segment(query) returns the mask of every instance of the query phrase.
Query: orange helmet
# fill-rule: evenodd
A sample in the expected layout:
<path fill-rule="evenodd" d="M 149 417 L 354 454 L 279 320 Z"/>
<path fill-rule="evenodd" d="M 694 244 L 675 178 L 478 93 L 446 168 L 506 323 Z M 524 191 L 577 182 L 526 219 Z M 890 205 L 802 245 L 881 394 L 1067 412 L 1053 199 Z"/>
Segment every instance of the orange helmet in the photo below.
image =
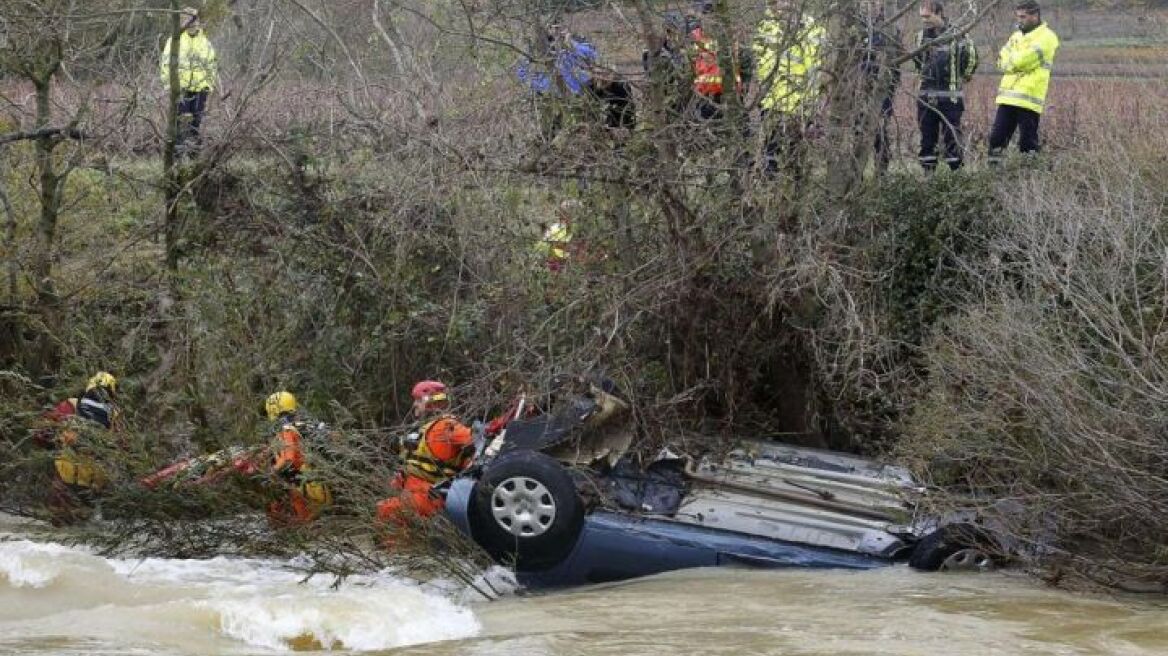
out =
<path fill-rule="evenodd" d="M 442 382 L 433 380 L 425 380 L 415 384 L 412 390 L 411 395 L 415 401 L 420 401 L 427 407 L 434 406 L 448 401 L 447 388 Z"/>

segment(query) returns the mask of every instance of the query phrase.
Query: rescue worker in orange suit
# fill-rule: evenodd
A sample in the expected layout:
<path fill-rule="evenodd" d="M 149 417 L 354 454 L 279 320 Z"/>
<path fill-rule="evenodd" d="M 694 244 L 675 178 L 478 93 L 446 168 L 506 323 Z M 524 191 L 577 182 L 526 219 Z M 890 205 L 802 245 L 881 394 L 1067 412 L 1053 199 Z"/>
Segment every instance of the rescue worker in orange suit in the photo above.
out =
<path fill-rule="evenodd" d="M 286 391 L 279 391 L 269 396 L 265 402 L 265 411 L 269 420 L 277 423 L 279 428 L 272 446 L 271 471 L 285 484 L 287 496 L 270 504 L 268 510 L 269 521 L 277 525 L 292 526 L 306 523 L 316 518 L 331 501 L 331 495 L 325 483 L 312 480 L 308 473 L 310 468 L 305 458 L 303 444 L 306 425 L 298 415 L 298 404 L 294 395 Z"/>
<path fill-rule="evenodd" d="M 721 113 L 723 86 L 723 78 L 717 59 L 717 44 L 712 38 L 705 35 L 699 23 L 689 33 L 691 41 L 691 58 L 693 70 L 693 90 L 696 97 L 696 114 L 699 119 L 708 120 L 719 117 Z"/>
<path fill-rule="evenodd" d="M 108 477 L 105 471 L 93 458 L 83 437 L 85 425 L 97 425 L 109 431 L 120 425 L 120 412 L 115 402 L 117 390 L 117 378 L 105 371 L 99 371 L 89 380 L 82 395 L 63 400 L 42 416 L 43 427 L 34 436 L 34 441 L 42 447 L 56 450 L 53 461 L 54 474 L 48 504 L 53 524 L 61 524 L 84 519 L 88 514 L 87 508 L 108 482 Z M 86 420 L 86 424 L 70 425 L 75 419 Z"/>
<path fill-rule="evenodd" d="M 708 15 L 712 10 L 712 2 L 698 2 L 691 13 L 686 18 L 686 27 L 690 41 L 689 53 L 693 72 L 692 88 L 696 101 L 696 117 L 702 120 L 718 119 L 722 113 L 722 105 L 725 81 L 718 59 L 718 51 L 719 45 L 715 39 L 706 34 L 697 12 Z M 733 68 L 734 91 L 741 94 L 742 88 L 743 53 L 736 47 L 731 50 L 730 60 Z"/>
<path fill-rule="evenodd" d="M 380 502 L 377 507 L 377 516 L 381 521 L 404 525 L 410 516 L 428 517 L 441 511 L 445 505 L 445 499 L 434 491 L 434 486 L 457 475 L 469 464 L 474 452 L 474 444 L 471 430 L 447 412 L 449 399 L 446 386 L 439 381 L 428 380 L 417 383 L 412 390 L 414 417 L 422 423 L 417 432 L 406 440 L 405 466 L 391 482 L 391 487 L 397 494 Z"/>

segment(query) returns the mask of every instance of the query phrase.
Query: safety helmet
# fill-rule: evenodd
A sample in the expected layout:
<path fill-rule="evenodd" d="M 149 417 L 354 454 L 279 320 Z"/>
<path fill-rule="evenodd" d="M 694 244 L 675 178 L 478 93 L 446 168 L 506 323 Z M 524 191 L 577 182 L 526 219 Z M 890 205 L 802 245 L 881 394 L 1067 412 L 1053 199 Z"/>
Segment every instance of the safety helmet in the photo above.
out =
<path fill-rule="evenodd" d="M 97 389 L 104 389 L 112 394 L 116 393 L 117 383 L 117 379 L 111 374 L 105 371 L 99 371 L 89 379 L 85 391 L 88 392 Z"/>
<path fill-rule="evenodd" d="M 270 395 L 265 402 L 265 411 L 269 420 L 274 420 L 283 414 L 287 414 L 295 412 L 298 407 L 297 401 L 294 395 L 287 391 L 279 391 Z"/>
<path fill-rule="evenodd" d="M 415 384 L 412 389 L 411 395 L 415 401 L 420 401 L 427 407 L 448 401 L 447 388 L 442 382 L 434 380 L 425 380 Z"/>

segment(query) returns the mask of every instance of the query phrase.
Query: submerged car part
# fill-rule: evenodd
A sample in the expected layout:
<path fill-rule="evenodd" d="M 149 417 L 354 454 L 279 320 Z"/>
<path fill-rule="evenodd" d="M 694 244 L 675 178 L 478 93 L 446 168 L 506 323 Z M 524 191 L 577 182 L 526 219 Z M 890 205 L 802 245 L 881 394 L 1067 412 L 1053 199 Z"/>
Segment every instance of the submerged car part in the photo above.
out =
<path fill-rule="evenodd" d="M 983 542 L 957 539 L 966 533 L 938 532 L 921 541 L 924 527 L 936 528 L 938 520 L 915 517 L 922 488 L 905 469 L 850 455 L 749 440 L 723 459 L 696 461 L 670 454 L 642 468 L 626 458 L 615 463 L 609 458 L 627 448 L 610 424 L 606 433 L 587 426 L 592 400 L 574 403 L 565 414 L 512 422 L 485 461 L 452 484 L 445 509 L 454 522 L 498 561 L 513 565 L 521 582 L 533 586 L 556 586 L 616 580 L 682 568 L 733 564 L 766 567 L 872 568 L 905 560 L 919 569 L 986 568 L 992 552 Z"/>
<path fill-rule="evenodd" d="M 465 516 L 464 529 L 494 558 L 502 562 L 513 562 L 519 569 L 539 569 L 549 567 L 563 560 L 576 544 L 584 522 L 584 506 L 571 477 L 559 463 L 547 455 L 531 451 L 517 451 L 505 455 L 492 462 L 477 482 L 464 478 L 456 481 L 447 497 L 448 508 L 464 489 L 467 481 L 472 483 L 458 510 Z"/>

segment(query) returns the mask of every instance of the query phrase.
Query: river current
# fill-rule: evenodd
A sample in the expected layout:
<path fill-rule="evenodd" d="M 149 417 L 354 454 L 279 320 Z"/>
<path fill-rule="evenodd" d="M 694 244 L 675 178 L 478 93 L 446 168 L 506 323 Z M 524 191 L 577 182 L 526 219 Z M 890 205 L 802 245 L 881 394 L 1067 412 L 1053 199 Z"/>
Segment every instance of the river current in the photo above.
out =
<path fill-rule="evenodd" d="M 416 584 L 387 572 L 334 584 L 331 578 L 306 580 L 285 562 L 228 558 L 197 560 L 102 558 L 84 549 L 29 538 L 19 524 L 0 522 L 0 654 L 135 656 L 145 655 L 260 655 L 329 649 L 334 653 L 505 656 L 632 654 L 768 654 L 798 656 L 885 655 L 1168 655 L 1168 604 L 1158 599 L 1076 594 L 1053 590 L 1016 573 L 927 575 L 899 566 L 864 572 L 839 571 L 710 569 L 682 571 L 622 583 L 543 593 L 511 593 L 491 602 L 454 583 Z M 505 572 L 488 572 L 498 586 Z"/>

